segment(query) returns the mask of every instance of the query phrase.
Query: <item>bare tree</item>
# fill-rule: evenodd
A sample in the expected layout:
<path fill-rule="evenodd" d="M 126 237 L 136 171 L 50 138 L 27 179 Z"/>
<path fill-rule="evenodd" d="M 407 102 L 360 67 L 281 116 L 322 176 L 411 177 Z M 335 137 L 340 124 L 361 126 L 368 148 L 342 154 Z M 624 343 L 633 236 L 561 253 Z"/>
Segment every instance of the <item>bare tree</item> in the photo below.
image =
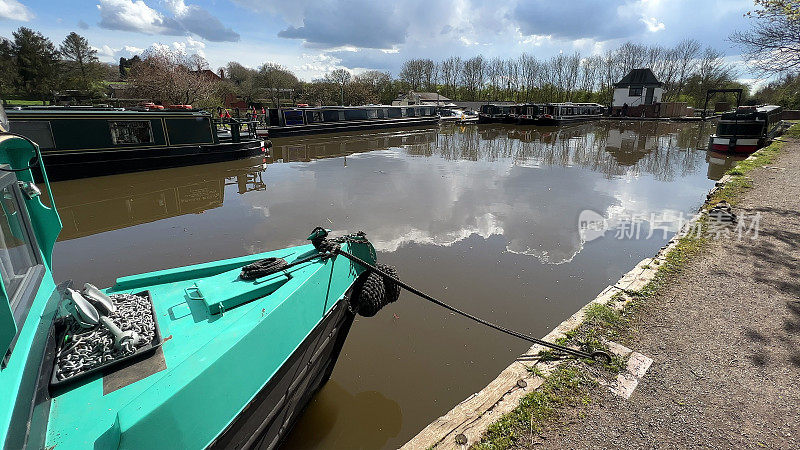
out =
<path fill-rule="evenodd" d="M 462 68 L 461 75 L 462 84 L 466 91 L 469 99 L 473 101 L 477 100 L 481 88 L 485 83 L 486 64 L 485 60 L 481 54 L 465 61 Z"/>
<path fill-rule="evenodd" d="M 151 48 L 145 52 L 142 59 L 131 67 L 130 76 L 140 96 L 146 98 L 150 98 L 158 102 L 169 104 L 192 104 L 209 97 L 213 93 L 217 83 L 216 77 L 209 76 L 201 70 L 207 68 L 207 64 L 203 58 L 197 55 L 188 55 L 179 51 L 172 51 L 166 48 Z"/>
<path fill-rule="evenodd" d="M 505 62 L 505 81 L 507 94 L 505 95 L 506 100 L 516 101 L 516 95 L 518 88 L 520 77 L 520 68 L 517 59 L 510 59 Z"/>
<path fill-rule="evenodd" d="M 399 75 L 400 81 L 404 83 L 409 90 L 418 91 L 425 85 L 427 80 L 432 74 L 432 69 L 433 63 L 431 60 L 417 59 L 412 59 L 404 62 Z"/>
<path fill-rule="evenodd" d="M 675 48 L 676 64 L 676 73 L 674 98 L 678 99 L 682 93 L 688 78 L 695 70 L 697 62 L 696 59 L 702 47 L 698 41 L 691 39 L 685 39 L 678 43 Z"/>
<path fill-rule="evenodd" d="M 294 102 L 295 94 L 295 90 L 299 82 L 296 76 L 284 66 L 272 62 L 268 62 L 261 65 L 258 70 L 257 85 L 261 89 L 271 98 L 275 107 L 280 107 L 280 102 L 281 98 L 289 98 Z"/>
<path fill-rule="evenodd" d="M 585 93 L 593 93 L 598 84 L 598 79 L 602 62 L 602 56 L 596 55 L 581 60 L 580 80 L 578 89 Z"/>
<path fill-rule="evenodd" d="M 506 74 L 506 66 L 504 61 L 500 57 L 495 57 L 487 63 L 486 71 L 487 73 L 489 94 L 492 100 L 498 100 L 497 96 L 501 86 L 502 81 Z"/>
<path fill-rule="evenodd" d="M 456 90 L 461 72 L 462 62 L 460 58 L 454 56 L 448 58 L 441 63 L 441 74 L 443 82 L 445 86 L 445 90 L 451 99 L 455 99 L 456 95 Z"/>
<path fill-rule="evenodd" d="M 344 106 L 344 94 L 345 88 L 350 81 L 352 77 L 349 71 L 340 68 L 333 71 L 325 76 L 325 80 L 338 86 L 340 91 L 340 105 Z"/>
<path fill-rule="evenodd" d="M 569 102 L 573 100 L 572 96 L 577 84 L 580 70 L 581 58 L 580 53 L 575 53 L 565 58 L 564 72 L 565 92 L 566 98 Z"/>
<path fill-rule="evenodd" d="M 353 84 L 364 86 L 365 95 L 369 98 L 362 103 L 389 103 L 393 95 L 391 77 L 389 73 L 382 72 L 374 70 L 370 70 L 357 75 L 353 78 Z"/>
<path fill-rule="evenodd" d="M 739 45 L 743 50 L 748 61 L 758 69 L 767 74 L 778 74 L 796 70 L 800 64 L 800 3 L 796 0 L 755 0 L 755 5 L 761 8 L 747 14 L 756 20 L 751 30 L 735 32 L 731 35 L 730 40 Z"/>
<path fill-rule="evenodd" d="M 531 100 L 531 91 L 537 86 L 537 80 L 541 66 L 534 56 L 523 53 L 519 59 L 521 81 L 522 87 L 525 93 L 525 101 L 527 102 Z"/>

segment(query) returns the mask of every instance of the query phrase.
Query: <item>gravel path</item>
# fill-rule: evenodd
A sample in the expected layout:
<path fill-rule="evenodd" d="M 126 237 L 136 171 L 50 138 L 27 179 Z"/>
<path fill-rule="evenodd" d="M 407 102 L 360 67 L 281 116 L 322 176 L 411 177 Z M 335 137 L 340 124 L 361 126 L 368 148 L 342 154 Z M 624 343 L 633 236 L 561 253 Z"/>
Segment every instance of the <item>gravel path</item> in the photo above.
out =
<path fill-rule="evenodd" d="M 675 448 L 698 447 L 729 448 L 800 448 L 800 252 L 800 141 L 786 146 L 770 168 L 760 168 L 750 173 L 755 188 L 746 192 L 734 209 L 739 215 L 761 213 L 759 238 L 755 240 L 716 239 L 704 253 L 689 264 L 682 276 L 636 312 L 633 321 L 633 336 L 625 345 L 654 359 L 654 363 L 630 399 L 623 400 L 598 387 L 593 393 L 589 407 L 565 412 L 559 422 L 549 425 L 541 435 L 533 437 L 534 448 Z"/>

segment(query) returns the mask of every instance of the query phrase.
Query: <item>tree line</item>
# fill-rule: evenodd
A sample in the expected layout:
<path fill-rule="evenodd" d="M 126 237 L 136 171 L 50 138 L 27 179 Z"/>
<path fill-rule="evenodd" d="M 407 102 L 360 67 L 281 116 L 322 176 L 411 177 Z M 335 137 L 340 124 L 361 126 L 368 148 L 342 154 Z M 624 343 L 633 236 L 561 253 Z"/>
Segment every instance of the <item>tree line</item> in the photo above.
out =
<path fill-rule="evenodd" d="M 0 93 L 3 99 L 50 100 L 54 91 L 74 90 L 83 92 L 89 97 L 97 97 L 102 95 L 101 81 L 116 78 L 116 68 L 112 65 L 100 62 L 97 57 L 97 51 L 91 47 L 85 38 L 73 32 L 66 36 L 58 47 L 51 41 L 40 33 L 22 26 L 12 34 L 12 39 L 0 38 Z"/>
<path fill-rule="evenodd" d="M 610 103 L 613 93 L 613 85 L 633 68 L 650 67 L 665 87 L 663 101 L 685 101 L 696 106 L 702 105 L 706 89 L 747 87 L 735 81 L 737 74 L 721 52 L 710 47 L 703 47 L 697 40 L 686 39 L 673 47 L 647 46 L 629 42 L 599 55 L 559 54 L 547 59 L 541 59 L 526 53 L 514 58 L 486 58 L 480 55 L 465 59 L 453 56 L 440 61 L 428 59 L 412 59 L 405 61 L 396 77 L 390 73 L 372 70 L 354 75 L 343 69 L 337 69 L 312 82 L 302 82 L 287 68 L 268 62 L 257 69 L 249 69 L 235 62 L 228 63 L 225 70 L 236 92 L 247 102 L 266 97 L 275 105 L 281 98 L 313 104 L 327 105 L 332 104 L 355 105 L 374 103 L 389 103 L 400 93 L 411 91 L 438 92 L 442 97 L 457 101 L 557 102 L 564 101 Z"/>
<path fill-rule="evenodd" d="M 222 106 L 226 98 L 238 97 L 249 105 L 273 106 L 298 104 L 323 105 L 388 104 L 400 94 L 410 91 L 437 92 L 442 96 L 457 101 L 555 102 L 560 101 L 610 103 L 615 83 L 633 68 L 649 67 L 664 85 L 663 101 L 684 101 L 694 106 L 702 106 L 707 89 L 742 88 L 747 98 L 747 87 L 736 81 L 737 72 L 720 51 L 692 39 L 685 39 L 670 47 L 626 42 L 601 54 L 561 53 L 545 59 L 529 53 L 509 58 L 475 56 L 468 58 L 453 56 L 437 61 L 419 58 L 406 60 L 397 74 L 373 70 L 355 73 L 340 67 L 309 83 L 300 79 L 286 67 L 270 62 L 253 69 L 233 61 L 213 73 L 204 58 L 157 45 L 131 58 L 121 58 L 118 65 L 99 62 L 96 52 L 85 38 L 72 32 L 57 46 L 39 32 L 21 26 L 10 39 L 0 38 L 0 95 L 5 99 L 50 100 L 55 92 L 78 91 L 89 101 L 100 102 L 105 98 L 108 84 L 114 81 L 128 83 L 130 96 L 165 104 L 190 104 L 200 107 Z M 800 8 L 796 0 L 755 0 L 757 9 L 749 14 L 756 20 L 752 29 L 734 33 L 729 39 L 741 46 L 750 62 L 764 73 L 781 76 L 746 101 L 776 103 L 800 108 Z"/>

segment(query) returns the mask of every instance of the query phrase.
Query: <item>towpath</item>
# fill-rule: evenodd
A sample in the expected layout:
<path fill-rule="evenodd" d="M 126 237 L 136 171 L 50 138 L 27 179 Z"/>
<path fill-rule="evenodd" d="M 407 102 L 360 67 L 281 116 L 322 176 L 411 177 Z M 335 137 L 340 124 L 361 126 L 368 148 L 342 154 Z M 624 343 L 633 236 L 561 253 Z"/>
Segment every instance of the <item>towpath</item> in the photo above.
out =
<path fill-rule="evenodd" d="M 800 141 L 795 140 L 786 146 L 768 168 L 759 167 L 748 174 L 754 187 L 740 195 L 733 211 L 750 216 L 760 212 L 758 239 L 716 239 L 686 266 L 679 278 L 664 288 L 633 314 L 631 335 L 623 344 L 655 360 L 629 401 L 619 398 L 600 388 L 594 389 L 590 406 L 568 411 L 529 442 L 532 448 L 683 448 L 696 446 L 718 448 L 800 448 L 800 240 Z"/>

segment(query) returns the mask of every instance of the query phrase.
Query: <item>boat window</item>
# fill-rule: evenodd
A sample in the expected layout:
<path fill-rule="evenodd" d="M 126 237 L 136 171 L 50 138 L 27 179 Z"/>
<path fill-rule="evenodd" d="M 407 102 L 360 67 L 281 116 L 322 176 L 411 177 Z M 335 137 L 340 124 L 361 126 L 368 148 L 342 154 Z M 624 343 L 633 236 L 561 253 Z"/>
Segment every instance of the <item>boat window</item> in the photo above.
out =
<path fill-rule="evenodd" d="M 338 118 L 341 122 L 342 121 L 346 120 L 345 111 L 341 110 L 339 111 L 338 112 Z"/>
<path fill-rule="evenodd" d="M 717 134 L 721 136 L 731 136 L 735 135 L 740 136 L 761 136 L 764 132 L 764 125 L 762 122 L 756 123 L 750 122 L 752 123 L 721 123 L 718 125 Z"/>
<path fill-rule="evenodd" d="M 635 87 L 631 86 L 629 89 L 629 97 L 638 97 L 642 96 L 643 91 L 643 87 Z"/>
<path fill-rule="evenodd" d="M 38 120 L 15 120 L 10 122 L 10 131 L 17 134 L 24 136 L 37 143 L 42 150 L 50 149 L 54 149 L 55 145 L 50 123 L 50 121 Z"/>
<path fill-rule="evenodd" d="M 28 223 L 27 214 L 19 189 L 16 184 L 16 177 L 11 174 L 3 174 L 0 180 L 0 275 L 13 312 L 16 320 L 22 315 L 17 312 L 28 306 L 31 299 L 27 299 L 23 292 L 27 279 L 32 278 L 34 274 L 41 265 Z"/>
<path fill-rule="evenodd" d="M 109 125 L 113 142 L 115 145 L 128 144 L 141 144 L 154 143 L 150 120 L 124 120 L 122 121 L 109 121 Z"/>
<path fill-rule="evenodd" d="M 283 111 L 285 123 L 287 126 L 292 125 L 304 125 L 303 111 L 299 110 L 286 110 Z"/>
<path fill-rule="evenodd" d="M 315 123 L 322 122 L 324 121 L 324 117 L 322 111 L 307 111 L 306 113 L 307 119 L 307 123 Z"/>
<path fill-rule="evenodd" d="M 373 109 L 369 109 L 368 111 L 367 109 L 367 118 L 370 119 L 374 119 L 378 117 L 378 111 Z"/>

